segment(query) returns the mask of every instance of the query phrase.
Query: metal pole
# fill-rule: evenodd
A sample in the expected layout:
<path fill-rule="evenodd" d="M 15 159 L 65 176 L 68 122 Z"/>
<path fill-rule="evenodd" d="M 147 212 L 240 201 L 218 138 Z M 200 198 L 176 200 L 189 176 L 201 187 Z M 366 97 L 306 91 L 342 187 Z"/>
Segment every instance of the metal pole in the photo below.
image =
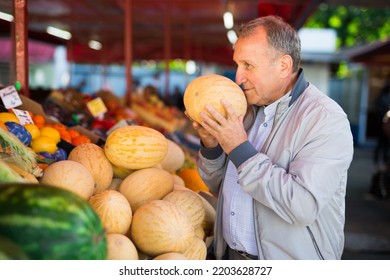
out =
<path fill-rule="evenodd" d="M 15 69 L 16 73 L 16 80 L 20 85 L 19 93 L 29 97 L 29 86 L 28 82 L 29 80 L 28 76 L 29 72 L 28 61 L 28 14 L 27 9 L 28 5 L 27 0 L 20 0 L 14 2 L 15 28 L 15 34 L 14 43 L 16 58 L 16 65 Z"/>
<path fill-rule="evenodd" d="M 132 43 L 132 0 L 126 0 L 125 5 L 125 24 L 124 33 L 125 31 L 124 37 L 125 39 L 124 48 L 125 65 L 126 81 L 125 105 L 130 107 L 132 102 L 131 103 L 132 97 L 131 99 L 132 91 L 132 62 L 133 58 Z"/>
<path fill-rule="evenodd" d="M 169 94 L 169 85 L 170 81 L 169 76 L 170 74 L 169 61 L 171 58 L 171 36 L 170 15 L 170 2 L 168 1 L 165 6 L 164 17 L 164 49 L 165 71 L 165 98 L 167 102 L 170 99 Z"/>

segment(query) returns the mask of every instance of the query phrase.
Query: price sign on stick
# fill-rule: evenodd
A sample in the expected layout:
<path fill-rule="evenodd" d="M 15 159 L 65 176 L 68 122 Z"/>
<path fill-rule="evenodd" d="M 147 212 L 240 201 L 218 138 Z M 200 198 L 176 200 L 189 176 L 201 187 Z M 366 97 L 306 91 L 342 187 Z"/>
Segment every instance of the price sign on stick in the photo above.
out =
<path fill-rule="evenodd" d="M 107 108 L 104 103 L 102 99 L 99 97 L 96 98 L 92 100 L 87 103 L 87 106 L 93 117 L 101 116 L 102 115 L 106 112 L 107 112 Z"/>
<path fill-rule="evenodd" d="M 22 102 L 18 93 L 14 86 L 9 86 L 1 90 L 0 91 L 0 98 L 1 98 L 6 109 L 10 109 L 22 105 Z"/>
<path fill-rule="evenodd" d="M 19 120 L 21 125 L 30 124 L 34 124 L 34 123 L 29 112 L 25 110 L 13 109 L 12 110 L 16 116 Z"/>

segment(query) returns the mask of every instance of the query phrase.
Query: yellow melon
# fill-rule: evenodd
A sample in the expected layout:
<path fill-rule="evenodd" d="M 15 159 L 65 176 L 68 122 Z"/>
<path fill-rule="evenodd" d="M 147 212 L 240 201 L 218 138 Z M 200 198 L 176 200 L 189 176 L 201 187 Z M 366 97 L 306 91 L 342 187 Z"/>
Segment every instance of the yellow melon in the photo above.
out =
<path fill-rule="evenodd" d="M 125 178 L 135 170 L 133 170 L 117 166 L 112 164 L 113 172 L 113 177 L 116 178 L 124 179 Z"/>
<path fill-rule="evenodd" d="M 178 184 L 175 184 L 174 182 L 172 191 L 179 190 L 184 190 L 191 191 L 191 190 L 182 185 Z"/>
<path fill-rule="evenodd" d="M 94 182 L 93 177 L 89 170 L 85 166 L 78 162 L 70 160 L 61 160 L 63 161 L 54 162 L 44 169 L 43 175 L 40 179 L 40 182 L 46 184 L 56 186 L 73 192 L 77 194 L 86 200 L 88 200 L 93 195 L 94 189 Z"/>
<path fill-rule="evenodd" d="M 174 182 L 174 184 L 180 185 L 185 187 L 185 183 L 183 179 L 181 177 L 174 173 L 172 173 L 173 178 Z"/>
<path fill-rule="evenodd" d="M 132 217 L 132 210 L 130 204 L 124 195 L 117 191 L 113 190 L 105 190 L 94 195 L 89 199 L 89 203 L 98 215 L 107 233 L 115 233 L 126 234 L 130 228 Z"/>
<path fill-rule="evenodd" d="M 169 139 L 167 139 L 168 143 L 168 150 L 166 155 L 162 160 L 160 163 L 162 168 L 172 173 L 180 169 L 184 164 L 185 158 L 185 154 L 182 148 L 176 143 Z"/>
<path fill-rule="evenodd" d="M 110 186 L 113 176 L 113 169 L 112 165 L 106 157 L 103 148 L 93 143 L 84 143 L 73 148 L 68 157 L 69 160 L 77 161 L 86 167 L 91 173 L 94 179 L 95 187 L 94 192 L 95 194 L 102 191 L 106 189 Z"/>
<path fill-rule="evenodd" d="M 120 185 L 119 190 L 128 200 L 134 213 L 140 206 L 150 201 L 163 198 L 167 194 L 172 191 L 173 187 L 173 179 L 170 173 L 165 170 L 157 168 L 152 167 L 134 171 L 124 179 Z"/>
<path fill-rule="evenodd" d="M 203 202 L 199 195 L 192 191 L 186 190 L 176 190 L 171 192 L 164 196 L 163 200 L 172 202 L 184 211 L 189 217 L 195 229 L 201 225 L 203 221 L 205 215 L 205 211 Z"/>
<path fill-rule="evenodd" d="M 185 90 L 183 98 L 184 105 L 187 113 L 191 119 L 197 122 L 202 122 L 203 120 L 200 115 L 202 111 L 206 112 L 204 107 L 207 105 L 214 107 L 219 113 L 226 117 L 227 114 L 221 104 L 221 99 L 225 99 L 231 104 L 237 115 L 245 115 L 247 108 L 247 103 L 246 98 L 242 90 L 235 82 L 228 78 L 221 75 L 213 74 L 209 74 L 196 78 L 190 82 Z"/>
<path fill-rule="evenodd" d="M 205 240 L 206 236 L 205 232 L 202 226 L 198 226 L 200 227 L 195 228 L 195 232 L 196 236 L 202 239 L 203 240 Z"/>
<path fill-rule="evenodd" d="M 137 249 L 132 241 L 126 236 L 122 234 L 112 233 L 111 234 L 107 234 L 107 260 L 138 260 L 139 258 L 138 254 Z"/>
<path fill-rule="evenodd" d="M 105 154 L 111 163 L 114 165 L 128 169 L 141 169 L 151 167 L 157 165 L 165 156 L 168 150 L 168 145 L 167 138 L 161 133 L 155 129 L 143 126 L 125 126 L 116 129 L 107 137 L 104 149 Z"/>
<path fill-rule="evenodd" d="M 165 253 L 158 256 L 153 259 L 154 260 L 187 260 L 187 259 L 183 254 L 175 252 L 168 252 L 170 253 Z"/>
<path fill-rule="evenodd" d="M 138 249 L 150 256 L 154 257 L 164 253 L 173 252 L 177 252 L 182 253 L 189 247 L 195 237 L 195 233 L 194 228 L 189 218 L 186 213 L 174 204 L 168 201 L 160 200 L 154 200 L 139 207 L 134 213 L 130 232 L 130 237 Z"/>
<path fill-rule="evenodd" d="M 205 260 L 207 257 L 207 246 L 205 242 L 200 238 L 199 237 L 195 237 L 193 240 L 193 241 L 187 249 L 187 250 L 183 252 L 183 254 L 187 259 L 192 260 Z"/>

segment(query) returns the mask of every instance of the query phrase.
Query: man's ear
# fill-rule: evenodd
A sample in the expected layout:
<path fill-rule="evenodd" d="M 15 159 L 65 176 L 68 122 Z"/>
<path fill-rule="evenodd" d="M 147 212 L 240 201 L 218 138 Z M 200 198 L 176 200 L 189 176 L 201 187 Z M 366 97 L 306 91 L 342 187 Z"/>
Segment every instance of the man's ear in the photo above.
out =
<path fill-rule="evenodd" d="M 284 78 L 288 76 L 292 73 L 293 63 L 292 59 L 290 55 L 284 54 L 280 59 L 281 72 L 282 78 Z"/>

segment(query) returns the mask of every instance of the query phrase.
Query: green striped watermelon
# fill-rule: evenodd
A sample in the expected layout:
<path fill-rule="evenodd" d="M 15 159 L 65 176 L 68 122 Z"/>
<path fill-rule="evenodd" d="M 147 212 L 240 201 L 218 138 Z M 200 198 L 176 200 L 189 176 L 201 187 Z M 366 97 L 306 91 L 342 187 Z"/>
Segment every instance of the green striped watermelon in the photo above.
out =
<path fill-rule="evenodd" d="M 21 248 L 20 248 L 10 240 L 9 239 L 2 236 L 0 236 L 0 260 L 27 260 L 28 258 Z"/>
<path fill-rule="evenodd" d="M 106 235 L 100 219 L 88 202 L 70 191 L 47 185 L 39 184 L 7 183 L 9 184 L 0 184 L 0 235 L 9 239 L 22 249 L 27 255 L 29 259 L 50 260 L 83 260 L 106 259 L 107 253 L 107 246 Z"/>

